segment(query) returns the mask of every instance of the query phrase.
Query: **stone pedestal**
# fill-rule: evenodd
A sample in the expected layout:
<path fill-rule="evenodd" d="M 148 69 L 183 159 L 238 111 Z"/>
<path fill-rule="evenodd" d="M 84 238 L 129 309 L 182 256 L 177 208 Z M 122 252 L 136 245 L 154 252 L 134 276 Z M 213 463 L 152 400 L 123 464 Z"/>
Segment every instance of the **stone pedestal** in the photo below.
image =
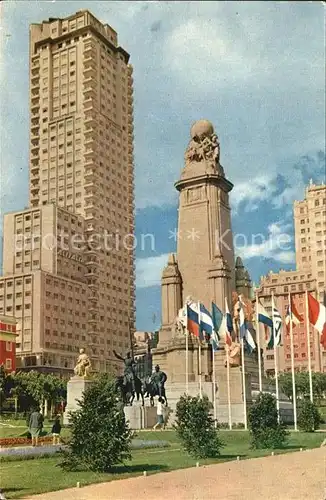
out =
<path fill-rule="evenodd" d="M 129 427 L 134 430 L 149 429 L 153 427 L 156 423 L 157 416 L 157 412 L 156 407 L 146 406 L 141 406 L 135 405 L 133 406 L 125 406 L 124 411 L 126 420 L 129 424 Z"/>
<path fill-rule="evenodd" d="M 64 412 L 63 421 L 64 425 L 69 425 L 69 413 L 78 410 L 78 400 L 81 400 L 84 392 L 91 386 L 93 381 L 90 379 L 83 378 L 78 376 L 74 376 L 68 381 L 67 388 L 67 405 Z"/>

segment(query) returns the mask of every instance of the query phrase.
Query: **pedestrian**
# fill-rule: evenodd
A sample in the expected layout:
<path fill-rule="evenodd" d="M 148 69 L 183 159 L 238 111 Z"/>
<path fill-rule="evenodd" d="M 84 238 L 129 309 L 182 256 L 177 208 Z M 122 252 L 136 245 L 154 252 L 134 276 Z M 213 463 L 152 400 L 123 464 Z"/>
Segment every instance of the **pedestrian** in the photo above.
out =
<path fill-rule="evenodd" d="M 39 407 L 36 407 L 32 413 L 31 413 L 29 421 L 29 427 L 30 433 L 32 437 L 32 446 L 38 446 L 38 439 L 43 427 L 43 421 L 44 419 Z"/>
<path fill-rule="evenodd" d="M 158 398 L 157 407 L 157 422 L 154 426 L 153 429 L 155 430 L 159 427 L 160 427 L 162 431 L 165 427 L 164 416 L 164 407 L 163 405 L 164 401 L 162 397 L 160 397 Z"/>
<path fill-rule="evenodd" d="M 60 416 L 59 414 L 55 416 L 55 419 L 52 428 L 53 445 L 57 445 L 60 444 L 60 439 L 61 427 Z"/>

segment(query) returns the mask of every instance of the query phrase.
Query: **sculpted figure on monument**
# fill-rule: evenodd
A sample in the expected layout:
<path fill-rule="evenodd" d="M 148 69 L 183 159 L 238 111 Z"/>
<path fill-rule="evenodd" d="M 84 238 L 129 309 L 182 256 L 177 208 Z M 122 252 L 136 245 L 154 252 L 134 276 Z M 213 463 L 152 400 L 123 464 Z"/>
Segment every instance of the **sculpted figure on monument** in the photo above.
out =
<path fill-rule="evenodd" d="M 167 375 L 162 371 L 160 370 L 160 366 L 156 364 L 155 369 L 155 370 L 152 375 L 150 381 L 153 386 L 154 391 L 156 395 L 160 397 L 164 397 L 165 399 L 165 383 L 167 379 Z"/>
<path fill-rule="evenodd" d="M 219 164 L 220 154 L 220 144 L 217 136 L 214 132 L 212 124 L 206 120 L 199 120 L 191 127 L 191 139 L 185 153 L 185 159 L 186 163 L 191 162 L 200 162 L 204 160 L 210 161 L 216 165 Z"/>
<path fill-rule="evenodd" d="M 85 377 L 89 376 L 91 368 L 91 363 L 89 357 L 85 352 L 85 351 L 82 347 L 79 352 L 80 353 L 78 359 L 77 358 L 77 363 L 74 369 L 75 376 L 76 375 L 81 377 Z"/>
<path fill-rule="evenodd" d="M 232 342 L 231 346 L 226 345 L 225 348 L 229 350 L 228 355 L 229 355 L 229 359 L 230 367 L 236 367 L 240 366 L 241 356 L 241 348 L 239 343 L 237 342 Z M 225 363 L 225 367 L 227 367 L 227 357 L 226 355 Z"/>
<path fill-rule="evenodd" d="M 117 353 L 114 349 L 113 352 L 116 358 L 124 362 L 124 378 L 123 382 L 124 386 L 128 386 L 130 383 L 132 392 L 135 392 L 135 377 L 136 379 L 135 369 L 136 363 L 133 357 L 130 352 L 128 352 L 125 358 Z"/>

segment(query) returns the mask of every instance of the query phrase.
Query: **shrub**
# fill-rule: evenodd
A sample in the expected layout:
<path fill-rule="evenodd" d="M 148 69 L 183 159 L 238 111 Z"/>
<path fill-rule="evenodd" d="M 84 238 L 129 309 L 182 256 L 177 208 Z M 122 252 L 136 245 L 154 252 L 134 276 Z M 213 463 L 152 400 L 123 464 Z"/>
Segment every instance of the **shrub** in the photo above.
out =
<path fill-rule="evenodd" d="M 260 393 L 255 403 L 251 407 L 249 411 L 249 427 L 251 439 L 251 444 L 253 448 L 279 448 L 285 445 L 288 434 L 283 423 L 278 423 L 278 415 L 276 403 L 276 399 L 271 394 L 265 393 Z"/>
<path fill-rule="evenodd" d="M 298 413 L 298 427 L 301 431 L 308 432 L 313 432 L 319 428 L 321 421 L 321 416 L 316 405 L 309 400 L 303 400 L 300 405 Z"/>
<path fill-rule="evenodd" d="M 60 464 L 63 469 L 74 470 L 81 468 L 99 472 L 106 472 L 114 465 L 122 462 L 130 457 L 131 431 L 128 427 L 125 418 L 123 408 L 119 402 L 115 386 L 115 381 L 106 375 L 102 375 L 94 381 L 92 385 L 83 395 L 82 399 L 79 403 L 79 409 L 71 414 L 71 436 L 69 444 L 69 451 L 64 453 L 64 461 Z"/>
<path fill-rule="evenodd" d="M 217 430 L 214 426 L 214 421 L 211 416 L 212 405 L 205 395 L 202 399 L 198 397 L 182 396 L 177 404 L 176 411 L 176 423 L 175 428 L 178 436 L 185 450 L 191 455 L 197 458 L 212 458 L 216 457 L 220 454 L 220 450 L 223 445 L 219 438 Z"/>

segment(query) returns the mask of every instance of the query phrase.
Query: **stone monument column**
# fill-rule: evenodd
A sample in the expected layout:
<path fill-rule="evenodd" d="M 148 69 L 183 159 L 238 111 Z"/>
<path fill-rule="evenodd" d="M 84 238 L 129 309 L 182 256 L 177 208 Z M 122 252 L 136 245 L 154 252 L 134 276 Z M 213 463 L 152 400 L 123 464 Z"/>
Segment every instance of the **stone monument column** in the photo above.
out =
<path fill-rule="evenodd" d="M 234 254 L 229 201 L 229 193 L 234 185 L 226 179 L 223 168 L 220 163 L 220 151 L 218 139 L 210 122 L 206 120 L 199 120 L 191 127 L 191 138 L 185 154 L 185 166 L 182 171 L 180 179 L 175 185 L 180 194 L 179 199 L 178 239 L 177 252 L 178 265 L 183 284 L 183 304 L 187 296 L 197 297 L 209 310 L 213 301 L 224 310 L 224 296 L 231 297 L 231 290 L 235 288 L 234 269 Z"/>

